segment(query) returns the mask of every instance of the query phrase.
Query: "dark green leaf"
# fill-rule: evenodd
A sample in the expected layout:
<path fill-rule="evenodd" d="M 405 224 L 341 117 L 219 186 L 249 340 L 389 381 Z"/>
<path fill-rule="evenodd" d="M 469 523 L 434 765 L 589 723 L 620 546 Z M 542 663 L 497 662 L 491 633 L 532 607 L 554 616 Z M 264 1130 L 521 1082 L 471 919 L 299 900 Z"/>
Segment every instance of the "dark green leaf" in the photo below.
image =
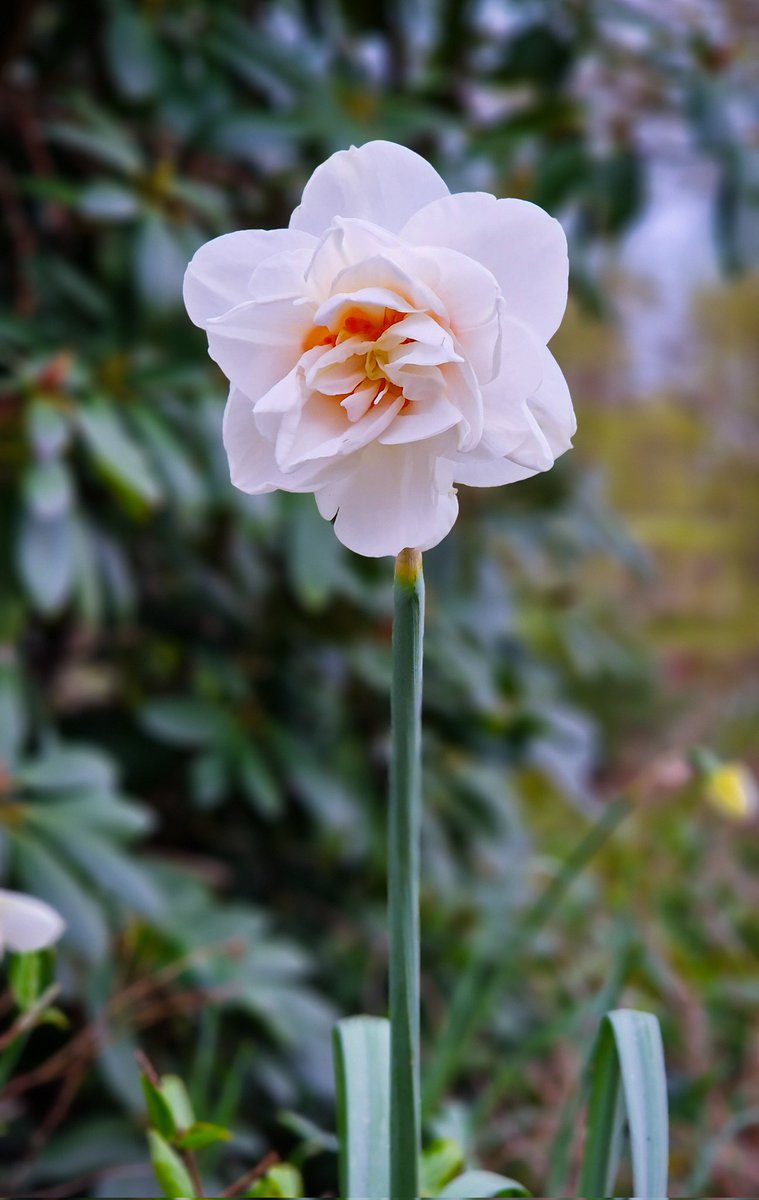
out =
<path fill-rule="evenodd" d="M 115 768 L 111 759 L 100 750 L 90 747 L 59 746 L 50 749 L 38 759 L 23 766 L 19 773 L 19 780 L 25 787 L 33 790 L 65 792 L 78 790 L 108 792 L 114 787 L 116 780 Z"/>
<path fill-rule="evenodd" d="M 22 693 L 18 667 L 8 651 L 0 650 L 0 763 L 4 763 L 6 768 L 13 767 L 24 740 L 27 727 L 27 717 Z"/>
<path fill-rule="evenodd" d="M 49 832 L 71 860 L 105 892 L 114 896 L 126 906 L 150 918 L 158 918 L 164 910 L 165 900 L 147 873 L 125 853 L 97 834 L 75 827 L 68 830 L 49 828 Z"/>
<path fill-rule="evenodd" d="M 66 922 L 64 940 L 77 948 L 89 962 L 102 960 L 108 944 L 108 933 L 101 909 L 71 872 L 51 852 L 29 836 L 15 834 L 16 860 L 19 873 L 26 890 L 47 901 L 60 912 Z"/>
<path fill-rule="evenodd" d="M 27 422 L 30 442 L 37 456 L 44 460 L 54 459 L 66 448 L 70 435 L 70 424 L 68 416 L 53 404 L 42 400 L 35 400 L 29 407 Z"/>
<path fill-rule="evenodd" d="M 304 1196 L 303 1185 L 303 1180 L 300 1173 L 296 1167 L 287 1163 L 279 1163 L 270 1168 L 253 1186 L 245 1195 L 249 1197 L 274 1198 L 297 1198 Z"/>
<path fill-rule="evenodd" d="M 42 519 L 27 511 L 21 525 L 17 551 L 18 571 L 32 602 L 45 615 L 53 615 L 60 611 L 70 596 L 74 581 L 75 546 L 74 541 L 74 525 L 67 514 L 55 519 Z"/>
<path fill-rule="evenodd" d="M 111 76 L 124 99 L 137 102 L 146 100 L 156 91 L 160 78 L 159 43 L 152 32 L 145 15 L 141 11 L 125 4 L 120 4 L 106 25 L 106 54 Z"/>
<path fill-rule="evenodd" d="M 177 1127 L 171 1107 L 161 1088 L 156 1087 L 144 1073 L 141 1077 L 141 1083 L 147 1107 L 149 1121 L 154 1129 L 165 1139 L 172 1140 L 177 1132 Z"/>
<path fill-rule="evenodd" d="M 137 174 L 142 166 L 141 156 L 131 138 L 122 130 L 116 131 L 111 126 L 107 132 L 87 129 L 64 122 L 56 122 L 47 126 L 48 136 L 59 144 L 86 155 L 127 175 Z"/>
<path fill-rule="evenodd" d="M 81 192 L 78 206 L 83 215 L 101 221 L 123 221 L 133 219 L 139 211 L 139 203 L 135 194 L 125 186 L 103 181 L 92 183 Z"/>
<path fill-rule="evenodd" d="M 189 256 L 187 249 L 181 242 L 173 226 L 155 213 L 144 219 L 139 229 L 135 254 L 135 273 L 137 286 L 143 303 L 154 309 L 162 312 L 177 308 L 182 303 L 182 283 Z"/>
<path fill-rule="evenodd" d="M 103 401 L 97 401 L 80 407 L 77 415 L 78 423 L 94 461 L 106 480 L 116 486 L 118 490 L 127 496 L 152 507 L 160 501 L 162 492 L 151 470 L 142 448 L 134 438 L 117 410 Z"/>
<path fill-rule="evenodd" d="M 146 729 L 158 739 L 180 747 L 203 747 L 214 741 L 222 727 L 222 720 L 217 709 L 199 700 L 177 697 L 154 700 L 142 707 L 140 714 L 141 720 Z"/>
<path fill-rule="evenodd" d="M 194 1122 L 177 1140 L 177 1144 L 181 1149 L 197 1151 L 219 1142 L 228 1142 L 232 1136 L 231 1132 L 224 1127 L 206 1122 Z"/>

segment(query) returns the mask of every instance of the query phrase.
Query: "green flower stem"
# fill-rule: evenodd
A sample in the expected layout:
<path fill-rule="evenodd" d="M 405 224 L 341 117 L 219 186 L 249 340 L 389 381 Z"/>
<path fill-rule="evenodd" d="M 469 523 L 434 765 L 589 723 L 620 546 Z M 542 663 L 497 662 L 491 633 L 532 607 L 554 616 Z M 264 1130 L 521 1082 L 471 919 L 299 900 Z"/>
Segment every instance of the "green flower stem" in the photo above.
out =
<path fill-rule="evenodd" d="M 391 1028 L 390 1137 L 390 1193 L 394 1200 L 414 1200 L 419 1194 L 419 1163 L 421 1146 L 419 1060 L 419 848 L 421 808 L 420 768 L 424 589 L 421 552 L 408 549 L 401 552 L 396 559 L 394 591 L 393 670 L 391 703 L 392 723 L 388 854 L 389 860 L 389 1004 Z"/>

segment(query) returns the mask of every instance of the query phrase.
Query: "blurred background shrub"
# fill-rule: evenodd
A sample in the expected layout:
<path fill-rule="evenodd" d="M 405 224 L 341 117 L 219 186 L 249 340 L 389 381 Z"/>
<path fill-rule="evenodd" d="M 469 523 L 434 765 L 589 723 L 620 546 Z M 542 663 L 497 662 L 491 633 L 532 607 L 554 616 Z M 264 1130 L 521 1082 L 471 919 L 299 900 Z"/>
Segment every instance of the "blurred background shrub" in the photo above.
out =
<path fill-rule="evenodd" d="M 0 838 L 5 880 L 52 901 L 69 922 L 59 967 L 70 1028 L 39 1030 L 22 1055 L 0 1101 L 2 1188 L 20 1195 L 152 1195 L 136 1049 L 187 1080 L 196 1110 L 235 1132 L 208 1160 L 217 1192 L 272 1148 L 304 1169 L 309 1195 L 335 1187 L 329 1027 L 338 1014 L 384 1011 L 384 800 L 387 748 L 391 564 L 345 553 L 307 495 L 248 498 L 231 490 L 219 438 L 224 384 L 180 305 L 183 266 L 201 240 L 234 228 L 284 225 L 312 168 L 334 149 L 382 136 L 428 155 L 452 186 L 532 198 L 563 220 L 570 236 L 573 302 L 554 348 L 570 379 L 580 422 L 577 449 L 546 477 L 495 492 L 464 490 L 456 532 L 428 556 L 424 930 L 424 1011 L 430 1129 L 459 1138 L 470 1158 L 523 1179 L 538 1194 L 566 1194 L 575 1183 L 579 1091 L 599 1013 L 617 1002 L 648 1006 L 662 1017 L 671 1071 L 674 1193 L 748 1194 L 759 1170 L 759 937 L 755 795 L 743 759 L 756 763 L 757 459 L 759 172 L 757 29 L 749 1 L 416 0 L 412 3 L 196 0 L 16 0 L 4 9 L 0 92 L 3 297 L 0 325 Z M 706 742 L 729 764 L 692 767 L 689 751 Z"/>

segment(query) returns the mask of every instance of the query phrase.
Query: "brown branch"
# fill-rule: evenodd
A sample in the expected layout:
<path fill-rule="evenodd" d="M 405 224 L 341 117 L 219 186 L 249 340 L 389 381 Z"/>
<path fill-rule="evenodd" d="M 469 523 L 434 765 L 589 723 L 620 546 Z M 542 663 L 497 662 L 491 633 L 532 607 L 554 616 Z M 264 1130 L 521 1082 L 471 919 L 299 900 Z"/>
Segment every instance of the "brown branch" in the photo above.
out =
<path fill-rule="evenodd" d="M 134 1056 L 141 1071 L 147 1078 L 154 1088 L 160 1088 L 160 1079 L 157 1072 L 149 1058 L 141 1049 L 136 1049 Z"/>
<path fill-rule="evenodd" d="M 205 1195 L 203 1184 L 198 1165 L 196 1156 L 193 1151 L 182 1151 L 182 1158 L 187 1168 L 192 1181 L 195 1194 L 198 1197 L 204 1197 Z"/>
<path fill-rule="evenodd" d="M 271 1151 L 257 1164 L 221 1193 L 222 1197 L 229 1198 L 236 1196 L 242 1192 L 254 1182 L 268 1171 L 270 1167 L 280 1161 L 279 1156 L 276 1152 Z"/>
<path fill-rule="evenodd" d="M 0 1053 L 13 1043 L 20 1036 L 34 1028 L 41 1016 L 57 996 L 60 990 L 60 986 L 54 983 L 42 994 L 32 1007 L 23 1013 L 17 1020 L 0 1038 Z"/>
<path fill-rule="evenodd" d="M 139 1164 L 123 1164 L 99 1171 L 91 1171 L 65 1184 L 29 1193 L 14 1192 L 14 1200 L 65 1200 L 70 1196 L 78 1196 L 89 1189 L 91 1184 L 105 1180 L 114 1180 L 124 1177 L 129 1177 L 136 1173 L 153 1176 L 153 1171 L 151 1166 Z"/>
<path fill-rule="evenodd" d="M 114 1039 L 104 1017 L 84 1029 L 70 1042 L 45 1062 L 27 1073 L 8 1083 L 2 1094 L 6 1096 L 16 1096 L 37 1086 L 51 1082 L 78 1060 L 86 1061 L 94 1057 L 101 1043 Z M 135 1030 L 149 1026 L 174 1016 L 185 1015 L 205 1006 L 211 1000 L 229 999 L 229 990 L 218 989 L 192 992 L 169 997 L 158 1003 L 153 1002 L 132 1014 L 128 1022 Z"/>

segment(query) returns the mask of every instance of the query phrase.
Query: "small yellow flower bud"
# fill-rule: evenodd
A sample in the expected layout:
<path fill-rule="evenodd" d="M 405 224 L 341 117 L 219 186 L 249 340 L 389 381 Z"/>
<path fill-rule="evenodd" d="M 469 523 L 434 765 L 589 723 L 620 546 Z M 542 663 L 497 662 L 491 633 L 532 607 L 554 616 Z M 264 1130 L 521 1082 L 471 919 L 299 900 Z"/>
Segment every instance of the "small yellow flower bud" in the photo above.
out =
<path fill-rule="evenodd" d="M 705 778 L 705 795 L 710 804 L 721 813 L 733 820 L 742 821 L 752 818 L 759 810 L 759 791 L 753 775 L 745 765 L 739 762 L 726 762 L 715 767 Z"/>

